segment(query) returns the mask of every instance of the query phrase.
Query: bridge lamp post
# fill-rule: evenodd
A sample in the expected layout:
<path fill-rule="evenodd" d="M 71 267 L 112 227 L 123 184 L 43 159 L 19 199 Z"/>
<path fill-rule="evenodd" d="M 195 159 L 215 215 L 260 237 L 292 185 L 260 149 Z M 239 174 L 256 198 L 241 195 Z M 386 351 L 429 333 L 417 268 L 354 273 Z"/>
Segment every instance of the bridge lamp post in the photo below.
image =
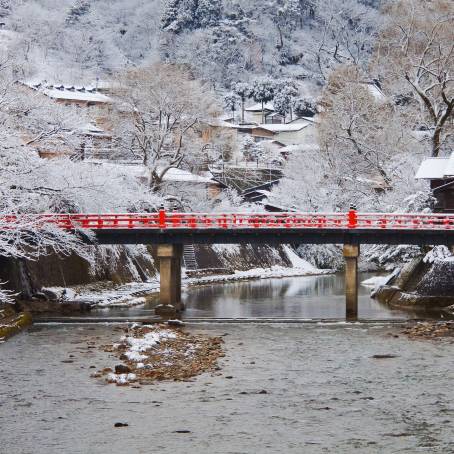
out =
<path fill-rule="evenodd" d="M 360 250 L 359 244 L 344 244 L 343 249 L 343 254 L 345 262 L 345 284 L 346 306 L 346 319 L 351 321 L 358 320 L 358 287 L 359 283 L 358 270 L 358 259 Z M 356 206 L 351 205 L 348 215 L 348 229 L 355 229 L 358 225 L 358 218 L 356 208 Z"/>

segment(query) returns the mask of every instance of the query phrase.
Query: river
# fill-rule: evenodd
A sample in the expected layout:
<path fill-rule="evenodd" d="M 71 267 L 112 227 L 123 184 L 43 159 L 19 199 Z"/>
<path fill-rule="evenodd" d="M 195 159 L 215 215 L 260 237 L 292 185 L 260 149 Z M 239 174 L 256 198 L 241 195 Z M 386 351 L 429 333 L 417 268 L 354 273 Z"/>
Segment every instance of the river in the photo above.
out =
<path fill-rule="evenodd" d="M 93 371 L 115 365 L 118 361 L 101 349 L 101 345 L 118 341 L 121 334 L 114 325 L 38 325 L 0 345 L 0 454 L 99 454 L 150 453 L 169 454 L 344 453 L 454 453 L 454 344 L 448 341 L 413 341 L 401 334 L 400 322 L 387 322 L 356 324 L 337 323 L 287 324 L 189 324 L 186 329 L 192 332 L 223 336 L 226 356 L 221 361 L 221 370 L 183 382 L 165 382 L 137 389 L 118 387 L 90 377 Z M 324 276 L 249 282 L 192 288 L 186 291 L 187 316 L 294 317 L 343 317 L 342 285 L 337 277 Z M 395 314 L 371 302 L 364 288 L 361 299 L 362 316 L 391 319 Z M 392 354 L 393 358 L 377 359 L 372 356 Z M 114 428 L 116 422 L 128 423 L 128 427 Z M 136 312 L 152 310 L 137 307 Z"/>
<path fill-rule="evenodd" d="M 182 318 L 273 318 L 296 319 L 344 319 L 345 312 L 344 274 L 327 274 L 329 275 L 308 276 L 242 281 L 205 285 L 185 288 L 181 296 L 187 308 Z M 370 297 L 371 288 L 360 284 L 358 308 L 359 318 L 377 320 L 419 318 L 433 318 L 448 317 L 445 312 L 417 310 L 413 311 L 393 310 Z M 106 309 L 93 311 L 92 316 L 154 316 L 154 304 L 125 309 Z M 374 276 L 369 273 L 361 273 L 360 282 Z"/>

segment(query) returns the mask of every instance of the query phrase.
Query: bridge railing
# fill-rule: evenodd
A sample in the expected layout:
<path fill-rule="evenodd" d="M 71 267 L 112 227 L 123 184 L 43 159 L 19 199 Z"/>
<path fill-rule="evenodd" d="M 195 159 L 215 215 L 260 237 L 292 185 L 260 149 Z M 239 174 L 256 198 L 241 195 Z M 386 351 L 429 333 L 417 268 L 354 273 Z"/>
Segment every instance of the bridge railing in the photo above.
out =
<path fill-rule="evenodd" d="M 454 215 L 412 213 L 359 213 L 351 209 L 348 213 L 201 213 L 179 213 L 162 211 L 154 213 L 98 214 L 44 214 L 36 215 L 34 225 L 40 225 L 51 224 L 66 230 L 83 229 L 97 230 L 108 229 L 253 229 L 274 229 L 278 228 L 307 229 L 354 229 L 449 230 L 454 230 Z M 4 226 L 10 224 L 12 228 L 20 222 L 20 216 L 5 216 L 0 218 L 0 224 Z M 26 218 L 31 219 L 29 214 Z"/>

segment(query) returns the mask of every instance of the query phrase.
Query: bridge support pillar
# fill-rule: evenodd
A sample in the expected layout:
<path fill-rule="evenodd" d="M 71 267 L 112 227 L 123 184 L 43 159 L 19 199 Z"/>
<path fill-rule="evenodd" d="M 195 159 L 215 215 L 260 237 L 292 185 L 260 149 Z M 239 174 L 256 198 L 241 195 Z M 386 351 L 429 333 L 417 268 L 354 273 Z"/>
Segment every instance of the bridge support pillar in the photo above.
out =
<path fill-rule="evenodd" d="M 345 244 L 343 249 L 343 253 L 345 261 L 345 283 L 346 305 L 346 320 L 358 320 L 358 259 L 360 250 L 359 245 Z"/>
<path fill-rule="evenodd" d="M 181 268 L 182 246 L 173 244 L 163 244 L 158 246 L 157 255 L 159 260 L 160 278 L 160 304 L 155 308 L 155 313 L 163 317 L 172 317 L 183 310 L 181 299 Z"/>

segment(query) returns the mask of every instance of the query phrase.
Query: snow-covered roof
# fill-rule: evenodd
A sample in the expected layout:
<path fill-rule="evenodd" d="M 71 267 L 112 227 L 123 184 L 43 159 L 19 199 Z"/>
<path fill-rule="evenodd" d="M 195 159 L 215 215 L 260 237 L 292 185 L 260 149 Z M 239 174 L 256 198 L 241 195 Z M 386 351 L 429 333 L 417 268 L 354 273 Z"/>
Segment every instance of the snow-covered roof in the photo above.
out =
<path fill-rule="evenodd" d="M 271 124 L 261 125 L 260 127 L 267 130 L 277 133 L 284 132 L 296 132 L 301 130 L 309 126 L 308 122 L 304 123 L 299 123 L 277 124 Z"/>
<path fill-rule="evenodd" d="M 185 170 L 175 168 L 171 168 L 164 176 L 163 181 L 168 182 L 185 182 L 201 184 L 205 184 L 214 183 L 214 179 L 203 176 L 197 175 Z"/>
<path fill-rule="evenodd" d="M 284 117 L 283 115 L 277 112 L 273 112 L 268 114 L 265 116 L 268 118 L 280 117 Z"/>
<path fill-rule="evenodd" d="M 450 157 L 429 158 L 423 161 L 420 166 L 416 174 L 415 179 L 443 179 L 448 178 L 454 176 L 454 151 Z"/>
<path fill-rule="evenodd" d="M 102 166 L 103 170 L 108 172 L 110 169 L 114 171 L 131 177 L 142 178 L 146 177 L 149 173 L 149 171 L 143 164 L 134 164 L 118 163 L 109 161 L 95 160 L 91 160 L 90 163 L 95 165 Z M 163 182 L 175 182 L 199 184 L 216 184 L 216 181 L 212 177 L 197 175 L 189 171 L 175 168 L 170 168 L 163 177 Z M 165 169 L 163 168 L 158 168 L 157 170 L 159 174 Z"/>
<path fill-rule="evenodd" d="M 109 97 L 98 92 L 95 86 L 86 86 L 75 84 L 60 84 L 62 83 L 51 84 L 45 81 L 32 80 L 20 82 L 24 85 L 32 89 L 40 92 L 53 99 L 100 103 L 110 103 L 113 101 Z"/>
<path fill-rule="evenodd" d="M 77 101 L 86 102 L 105 103 L 109 103 L 112 101 L 109 97 L 97 92 L 73 90 L 72 89 L 46 88 L 41 91 L 49 97 L 55 99 Z"/>
<path fill-rule="evenodd" d="M 452 153 L 449 159 L 448 158 L 448 163 L 445 170 L 445 176 L 454 176 L 454 152 L 452 152 Z"/>
<path fill-rule="evenodd" d="M 374 98 L 376 101 L 380 102 L 384 102 L 388 99 L 386 97 L 379 87 L 374 83 L 367 83 L 366 85 L 369 92 Z"/>
<path fill-rule="evenodd" d="M 258 103 L 248 107 L 247 106 L 245 110 L 248 112 L 262 112 L 262 104 L 260 103 Z M 265 103 L 264 108 L 264 110 L 273 111 L 274 111 L 274 108 L 273 104 L 269 103 Z"/>
<path fill-rule="evenodd" d="M 94 124 L 92 123 L 87 123 L 80 125 L 78 128 L 79 131 L 84 132 L 94 133 L 98 133 L 100 134 L 105 133 L 105 131 Z"/>
<path fill-rule="evenodd" d="M 86 124 L 82 124 L 76 128 L 76 132 L 81 133 L 88 136 L 98 137 L 105 138 L 111 138 L 111 135 L 101 128 L 92 123 L 84 123 Z"/>
<path fill-rule="evenodd" d="M 283 148 L 287 145 L 277 140 L 274 139 L 270 140 L 265 140 L 260 143 L 264 146 L 270 145 L 271 146 L 276 146 L 280 148 Z"/>

